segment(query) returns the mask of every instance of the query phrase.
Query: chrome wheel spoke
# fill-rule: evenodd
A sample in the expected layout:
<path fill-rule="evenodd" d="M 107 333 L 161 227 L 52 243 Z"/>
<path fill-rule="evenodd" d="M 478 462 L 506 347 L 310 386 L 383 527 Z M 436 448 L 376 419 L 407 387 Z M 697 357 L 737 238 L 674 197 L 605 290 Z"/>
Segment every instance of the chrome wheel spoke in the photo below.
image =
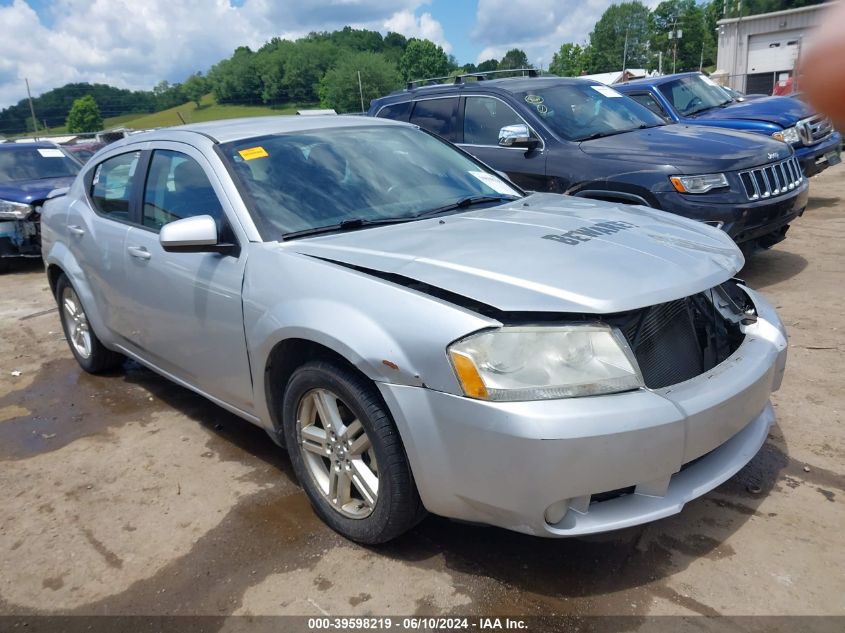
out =
<path fill-rule="evenodd" d="M 69 341 L 76 353 L 85 358 L 89 358 L 93 352 L 92 334 L 84 311 L 74 290 L 70 287 L 66 287 L 63 292 L 61 301 L 65 317 L 64 321 L 66 326 Z"/>
<path fill-rule="evenodd" d="M 362 426 L 357 419 L 349 425 L 346 437 L 348 442 L 348 451 L 351 456 L 359 456 L 371 448 L 371 443 Z"/>
<path fill-rule="evenodd" d="M 328 496 L 331 503 L 340 509 L 347 505 L 351 499 L 351 481 L 348 473 L 344 468 L 337 466 L 329 469 L 329 492 Z"/>
<path fill-rule="evenodd" d="M 338 436 L 343 435 L 346 429 L 337 406 L 337 398 L 328 391 L 320 389 L 315 391 L 313 396 L 315 405 L 319 416 L 323 426 L 327 431 L 332 431 Z"/>
<path fill-rule="evenodd" d="M 301 441 L 303 449 L 322 457 L 327 457 L 331 455 L 331 449 L 327 442 L 327 435 L 324 429 L 312 425 L 302 428 L 301 435 L 302 439 Z"/>
<path fill-rule="evenodd" d="M 351 468 L 351 479 L 356 488 L 361 495 L 363 500 L 368 507 L 374 507 L 378 494 L 378 478 L 361 459 L 355 459 L 350 462 Z"/>

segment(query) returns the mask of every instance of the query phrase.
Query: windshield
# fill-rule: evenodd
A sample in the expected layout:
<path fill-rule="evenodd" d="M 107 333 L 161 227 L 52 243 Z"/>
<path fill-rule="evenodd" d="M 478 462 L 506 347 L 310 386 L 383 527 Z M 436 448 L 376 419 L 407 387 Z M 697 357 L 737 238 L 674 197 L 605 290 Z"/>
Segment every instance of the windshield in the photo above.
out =
<path fill-rule="evenodd" d="M 27 181 L 63 177 L 71 177 L 76 175 L 80 168 L 77 162 L 68 157 L 59 148 L 23 148 L 15 147 L 14 149 L 0 150 L 0 182 Z"/>
<path fill-rule="evenodd" d="M 569 141 L 581 141 L 665 124 L 665 121 L 638 103 L 606 85 L 579 82 L 515 93 L 516 97 L 522 100 L 542 118 L 553 131 Z"/>
<path fill-rule="evenodd" d="M 673 80 L 659 86 L 659 90 L 672 105 L 677 112 L 684 116 L 689 116 L 715 107 L 719 107 L 733 102 L 733 97 L 709 78 L 702 75 L 692 75 Z"/>
<path fill-rule="evenodd" d="M 347 223 L 370 224 L 407 220 L 459 203 L 465 209 L 469 198 L 493 198 L 492 202 L 520 195 L 515 189 L 493 172 L 482 167 L 449 145 L 416 128 L 385 126 L 328 129 L 253 138 L 224 144 L 221 149 L 233 175 L 240 183 L 245 200 L 264 239 L 279 239 L 288 234 Z"/>

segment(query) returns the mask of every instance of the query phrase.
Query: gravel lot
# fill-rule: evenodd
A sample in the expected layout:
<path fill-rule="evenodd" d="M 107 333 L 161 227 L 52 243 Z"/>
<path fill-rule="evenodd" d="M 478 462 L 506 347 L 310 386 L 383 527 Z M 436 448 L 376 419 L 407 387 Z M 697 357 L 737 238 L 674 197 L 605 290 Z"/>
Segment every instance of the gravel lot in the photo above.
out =
<path fill-rule="evenodd" d="M 739 474 L 671 519 L 590 539 L 546 540 L 431 517 L 399 541 L 374 550 L 357 546 L 335 535 L 316 518 L 295 482 L 286 456 L 258 429 L 134 364 L 118 375 L 97 378 L 82 373 L 68 351 L 39 261 L 20 266 L 0 281 L 0 614 L 347 614 L 586 615 L 845 614 L 845 465 L 843 333 L 845 329 L 845 164 L 812 179 L 809 210 L 793 225 L 787 241 L 752 259 L 740 275 L 774 302 L 790 332 L 791 349 L 784 386 L 774 397 L 778 420 L 760 454 Z"/>

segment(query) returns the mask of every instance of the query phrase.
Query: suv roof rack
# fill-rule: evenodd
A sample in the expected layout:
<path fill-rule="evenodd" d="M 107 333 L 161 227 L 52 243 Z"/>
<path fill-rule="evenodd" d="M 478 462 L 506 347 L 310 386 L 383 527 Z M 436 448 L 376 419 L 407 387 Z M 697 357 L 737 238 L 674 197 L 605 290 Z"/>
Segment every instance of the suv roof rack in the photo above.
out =
<path fill-rule="evenodd" d="M 461 74 L 454 76 L 435 77 L 431 78 L 408 81 L 405 89 L 410 90 L 420 87 L 434 85 L 441 85 L 449 83 L 456 84 L 461 84 L 466 83 L 466 79 L 474 78 L 477 81 L 487 80 L 489 75 L 495 75 L 507 73 L 523 73 L 519 76 L 526 77 L 537 77 L 541 76 L 542 71 L 534 68 L 518 68 L 514 69 L 509 69 Z"/>

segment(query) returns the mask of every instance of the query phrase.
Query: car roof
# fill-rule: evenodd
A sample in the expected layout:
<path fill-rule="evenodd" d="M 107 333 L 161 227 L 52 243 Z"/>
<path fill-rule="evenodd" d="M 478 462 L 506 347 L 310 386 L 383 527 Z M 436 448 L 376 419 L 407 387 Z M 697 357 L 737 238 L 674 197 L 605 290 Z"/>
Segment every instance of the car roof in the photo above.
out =
<path fill-rule="evenodd" d="M 24 151 L 28 149 L 57 149 L 57 144 L 47 141 L 38 141 L 36 142 L 26 142 L 22 143 L 8 142 L 0 143 L 0 151 Z"/>
<path fill-rule="evenodd" d="M 334 115 L 308 116 L 287 115 L 283 116 L 268 116 L 221 120 L 159 129 L 131 135 L 112 144 L 116 146 L 155 140 L 167 140 L 185 132 L 199 134 L 221 143 L 261 136 L 338 128 L 361 127 L 377 125 L 407 125 L 398 122 L 361 116 L 340 116 Z"/>
<path fill-rule="evenodd" d="M 616 85 L 624 86 L 627 85 L 631 86 L 646 85 L 653 85 L 657 86 L 682 77 L 699 75 L 702 74 L 696 71 L 694 72 L 687 72 L 655 77 L 649 77 L 628 81 Z"/>
<path fill-rule="evenodd" d="M 387 100 L 395 101 L 400 100 L 404 97 L 416 98 L 427 94 L 454 93 L 459 93 L 463 91 L 482 91 L 515 93 L 528 91 L 539 88 L 545 88 L 558 85 L 569 85 L 578 83 L 599 84 L 594 80 L 575 77 L 542 76 L 544 77 L 518 77 L 456 83 L 446 83 L 422 86 L 397 91 L 374 101 L 380 103 Z"/>

